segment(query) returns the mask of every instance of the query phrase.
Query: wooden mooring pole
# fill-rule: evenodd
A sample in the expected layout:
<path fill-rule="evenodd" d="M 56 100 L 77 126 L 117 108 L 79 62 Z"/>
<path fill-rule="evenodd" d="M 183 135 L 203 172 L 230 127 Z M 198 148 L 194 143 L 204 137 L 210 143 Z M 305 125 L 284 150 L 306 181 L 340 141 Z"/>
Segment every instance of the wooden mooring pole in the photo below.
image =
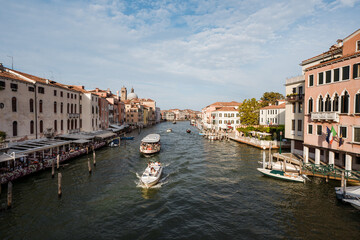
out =
<path fill-rule="evenodd" d="M 11 181 L 9 181 L 8 184 L 8 190 L 7 203 L 7 207 L 10 208 L 11 208 L 12 204 L 12 187 L 13 185 Z"/>
<path fill-rule="evenodd" d="M 92 172 L 90 161 L 90 158 L 88 158 L 88 168 L 90 175 Z"/>
<path fill-rule="evenodd" d="M 58 197 L 61 197 L 62 195 L 61 180 L 62 182 L 62 174 L 60 173 L 58 173 Z"/>
<path fill-rule="evenodd" d="M 96 166 L 96 155 L 94 150 L 93 153 L 93 165 Z"/>
<path fill-rule="evenodd" d="M 59 169 L 60 159 L 60 155 L 58 153 L 57 158 L 57 169 Z"/>
<path fill-rule="evenodd" d="M 54 178 L 55 170 L 55 161 L 53 158 L 52 163 L 52 178 Z"/>

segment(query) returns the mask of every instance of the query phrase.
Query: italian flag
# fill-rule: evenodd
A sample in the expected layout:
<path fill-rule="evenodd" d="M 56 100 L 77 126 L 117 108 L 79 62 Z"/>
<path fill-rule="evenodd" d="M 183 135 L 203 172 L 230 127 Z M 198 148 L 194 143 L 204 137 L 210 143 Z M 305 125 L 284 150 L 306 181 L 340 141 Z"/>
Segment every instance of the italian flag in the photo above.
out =
<path fill-rule="evenodd" d="M 329 141 L 331 145 L 332 143 L 334 138 L 337 134 L 337 133 L 334 128 L 333 125 L 330 132 Z"/>

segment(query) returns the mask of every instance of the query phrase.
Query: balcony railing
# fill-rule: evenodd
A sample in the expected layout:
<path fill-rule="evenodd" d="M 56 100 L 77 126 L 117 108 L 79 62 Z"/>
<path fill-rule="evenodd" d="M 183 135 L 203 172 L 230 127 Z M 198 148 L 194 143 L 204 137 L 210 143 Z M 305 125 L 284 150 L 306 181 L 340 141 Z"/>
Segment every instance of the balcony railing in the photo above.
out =
<path fill-rule="evenodd" d="M 79 133 L 80 131 L 80 129 L 69 129 L 68 132 L 68 133 L 72 134 L 70 133 Z"/>
<path fill-rule="evenodd" d="M 79 118 L 80 114 L 78 113 L 69 113 L 68 116 L 68 118 Z"/>
<path fill-rule="evenodd" d="M 311 120 L 314 121 L 328 121 L 339 122 L 339 114 L 336 112 L 312 112 L 311 115 Z"/>
<path fill-rule="evenodd" d="M 286 101 L 291 102 L 303 101 L 304 98 L 304 94 L 298 94 L 294 95 L 290 95 L 286 96 Z"/>

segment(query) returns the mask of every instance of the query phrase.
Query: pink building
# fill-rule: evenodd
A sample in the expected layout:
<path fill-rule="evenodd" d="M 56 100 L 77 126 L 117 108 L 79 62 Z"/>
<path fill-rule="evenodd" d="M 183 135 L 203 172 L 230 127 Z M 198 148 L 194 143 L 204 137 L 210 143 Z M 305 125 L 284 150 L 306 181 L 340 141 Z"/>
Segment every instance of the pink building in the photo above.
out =
<path fill-rule="evenodd" d="M 305 73 L 305 99 L 304 108 L 305 112 L 304 121 L 304 157 L 306 163 L 309 157 L 315 158 L 315 164 L 320 164 L 320 161 L 330 164 L 345 167 L 346 170 L 360 170 L 360 29 L 347 37 L 331 47 L 329 51 L 302 62 Z M 333 135 L 333 141 L 330 142 L 328 131 L 334 128 Z"/>

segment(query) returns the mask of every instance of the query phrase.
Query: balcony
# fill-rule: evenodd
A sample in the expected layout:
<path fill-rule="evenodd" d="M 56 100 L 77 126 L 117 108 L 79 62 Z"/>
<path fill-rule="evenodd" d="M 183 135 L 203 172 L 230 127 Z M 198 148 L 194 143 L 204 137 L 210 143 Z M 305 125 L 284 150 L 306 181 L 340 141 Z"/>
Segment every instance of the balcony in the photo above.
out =
<path fill-rule="evenodd" d="M 311 115 L 311 120 L 314 121 L 322 121 L 335 122 L 339 122 L 339 114 L 336 112 L 312 112 Z"/>
<path fill-rule="evenodd" d="M 74 118 L 79 118 L 80 114 L 78 113 L 70 113 L 68 114 L 68 118 L 71 118 L 69 119 Z"/>
<path fill-rule="evenodd" d="M 79 133 L 80 131 L 80 129 L 69 129 L 68 132 L 70 134 L 75 133 Z"/>
<path fill-rule="evenodd" d="M 289 102 L 296 102 L 303 101 L 304 97 L 304 94 L 290 94 L 286 96 L 286 101 Z"/>

